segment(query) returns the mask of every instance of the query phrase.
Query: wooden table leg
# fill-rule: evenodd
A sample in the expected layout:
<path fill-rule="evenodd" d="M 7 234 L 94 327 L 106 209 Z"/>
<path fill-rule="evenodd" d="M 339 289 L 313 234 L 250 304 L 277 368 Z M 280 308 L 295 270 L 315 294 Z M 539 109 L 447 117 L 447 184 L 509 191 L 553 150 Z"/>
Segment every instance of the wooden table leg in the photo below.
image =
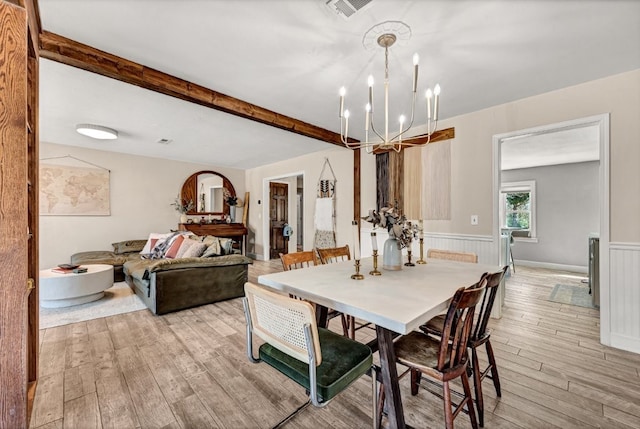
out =
<path fill-rule="evenodd" d="M 394 335 L 391 331 L 376 325 L 376 330 L 378 342 L 381 369 L 388 414 L 389 428 L 394 429 L 406 429 L 403 410 L 396 366 L 395 362 L 396 360 L 393 344 L 393 339 Z"/>
<path fill-rule="evenodd" d="M 328 308 L 324 306 L 316 304 L 316 313 L 317 325 L 320 327 L 327 328 L 328 326 Z"/>

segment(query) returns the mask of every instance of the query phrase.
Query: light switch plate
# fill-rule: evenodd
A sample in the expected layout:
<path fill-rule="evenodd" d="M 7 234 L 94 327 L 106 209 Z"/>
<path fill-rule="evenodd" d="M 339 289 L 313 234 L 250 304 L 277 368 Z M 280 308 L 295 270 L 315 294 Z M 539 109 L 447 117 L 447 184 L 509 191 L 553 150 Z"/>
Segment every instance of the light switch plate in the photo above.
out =
<path fill-rule="evenodd" d="M 478 215 L 471 215 L 471 225 L 478 225 L 479 221 Z"/>

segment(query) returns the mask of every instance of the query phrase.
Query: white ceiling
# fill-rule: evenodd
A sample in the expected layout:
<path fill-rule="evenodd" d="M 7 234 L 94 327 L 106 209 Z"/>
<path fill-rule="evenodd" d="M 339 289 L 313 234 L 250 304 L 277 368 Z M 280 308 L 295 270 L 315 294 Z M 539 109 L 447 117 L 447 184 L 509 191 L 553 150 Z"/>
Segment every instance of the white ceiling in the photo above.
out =
<path fill-rule="evenodd" d="M 438 1 L 376 0 L 347 21 L 328 10 L 324 0 L 159 1 L 141 0 L 39 0 L 39 5 L 44 29 L 271 110 L 338 132 L 338 87 L 347 86 L 347 105 L 353 113 L 350 136 L 364 138 L 358 123 L 364 124 L 364 113 L 358 112 L 366 102 L 366 78 L 371 72 L 378 83 L 383 81 L 383 49 L 366 50 L 361 42 L 366 31 L 380 22 L 399 19 L 411 27 L 412 37 L 403 45 L 395 44 L 390 53 L 391 118 L 409 111 L 413 52 L 421 54 L 419 94 L 438 81 L 442 87 L 441 118 L 447 118 L 602 77 L 640 68 L 640 2 L 635 0 L 495 1 Z M 330 147 L 325 143 L 229 115 L 46 60 L 41 60 L 40 131 L 41 141 L 246 169 Z M 74 133 L 77 123 L 93 123 L 117 129 L 121 134 L 117 141 L 98 142 Z M 381 85 L 376 86 L 375 106 L 382 105 Z M 425 116 L 424 103 L 418 103 L 417 119 Z M 161 137 L 173 140 L 168 146 L 155 143 Z"/>
<path fill-rule="evenodd" d="M 501 143 L 501 170 L 507 170 L 572 163 L 595 161 L 599 160 L 600 139 L 598 126 L 589 126 L 558 130 L 549 133 L 529 134 L 509 139 Z"/>

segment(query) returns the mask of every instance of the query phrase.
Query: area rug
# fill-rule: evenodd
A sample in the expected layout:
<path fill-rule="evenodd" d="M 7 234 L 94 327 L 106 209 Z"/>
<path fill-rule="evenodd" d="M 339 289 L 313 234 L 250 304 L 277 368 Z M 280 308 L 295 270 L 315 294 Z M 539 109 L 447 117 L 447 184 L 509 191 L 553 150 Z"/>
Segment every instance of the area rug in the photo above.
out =
<path fill-rule="evenodd" d="M 105 295 L 102 299 L 88 303 L 74 306 L 59 308 L 46 308 L 40 307 L 40 314 L 39 319 L 40 329 L 49 328 L 84 321 L 140 310 L 147 308 L 142 300 L 137 296 L 125 282 L 119 282 L 105 291 Z"/>
<path fill-rule="evenodd" d="M 547 301 L 549 301 L 590 308 L 594 308 L 592 295 L 590 295 L 588 286 L 581 286 L 557 284 L 553 289 Z"/>

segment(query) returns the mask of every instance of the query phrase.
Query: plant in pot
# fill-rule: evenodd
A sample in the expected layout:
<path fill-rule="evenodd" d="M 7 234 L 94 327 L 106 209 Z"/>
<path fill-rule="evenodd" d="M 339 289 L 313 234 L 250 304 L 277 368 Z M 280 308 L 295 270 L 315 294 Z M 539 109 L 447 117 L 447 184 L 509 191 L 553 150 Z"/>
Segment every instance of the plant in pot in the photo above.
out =
<path fill-rule="evenodd" d="M 236 207 L 238 204 L 238 200 L 237 196 L 232 195 L 231 196 L 225 188 L 225 201 L 226 203 L 229 207 L 229 215 L 231 222 L 235 222 L 235 215 Z"/>
<path fill-rule="evenodd" d="M 174 206 L 175 210 L 180 213 L 180 223 L 187 223 L 188 218 L 186 213 L 194 208 L 194 204 L 193 200 L 186 201 L 177 196 L 173 203 L 170 205 Z"/>

